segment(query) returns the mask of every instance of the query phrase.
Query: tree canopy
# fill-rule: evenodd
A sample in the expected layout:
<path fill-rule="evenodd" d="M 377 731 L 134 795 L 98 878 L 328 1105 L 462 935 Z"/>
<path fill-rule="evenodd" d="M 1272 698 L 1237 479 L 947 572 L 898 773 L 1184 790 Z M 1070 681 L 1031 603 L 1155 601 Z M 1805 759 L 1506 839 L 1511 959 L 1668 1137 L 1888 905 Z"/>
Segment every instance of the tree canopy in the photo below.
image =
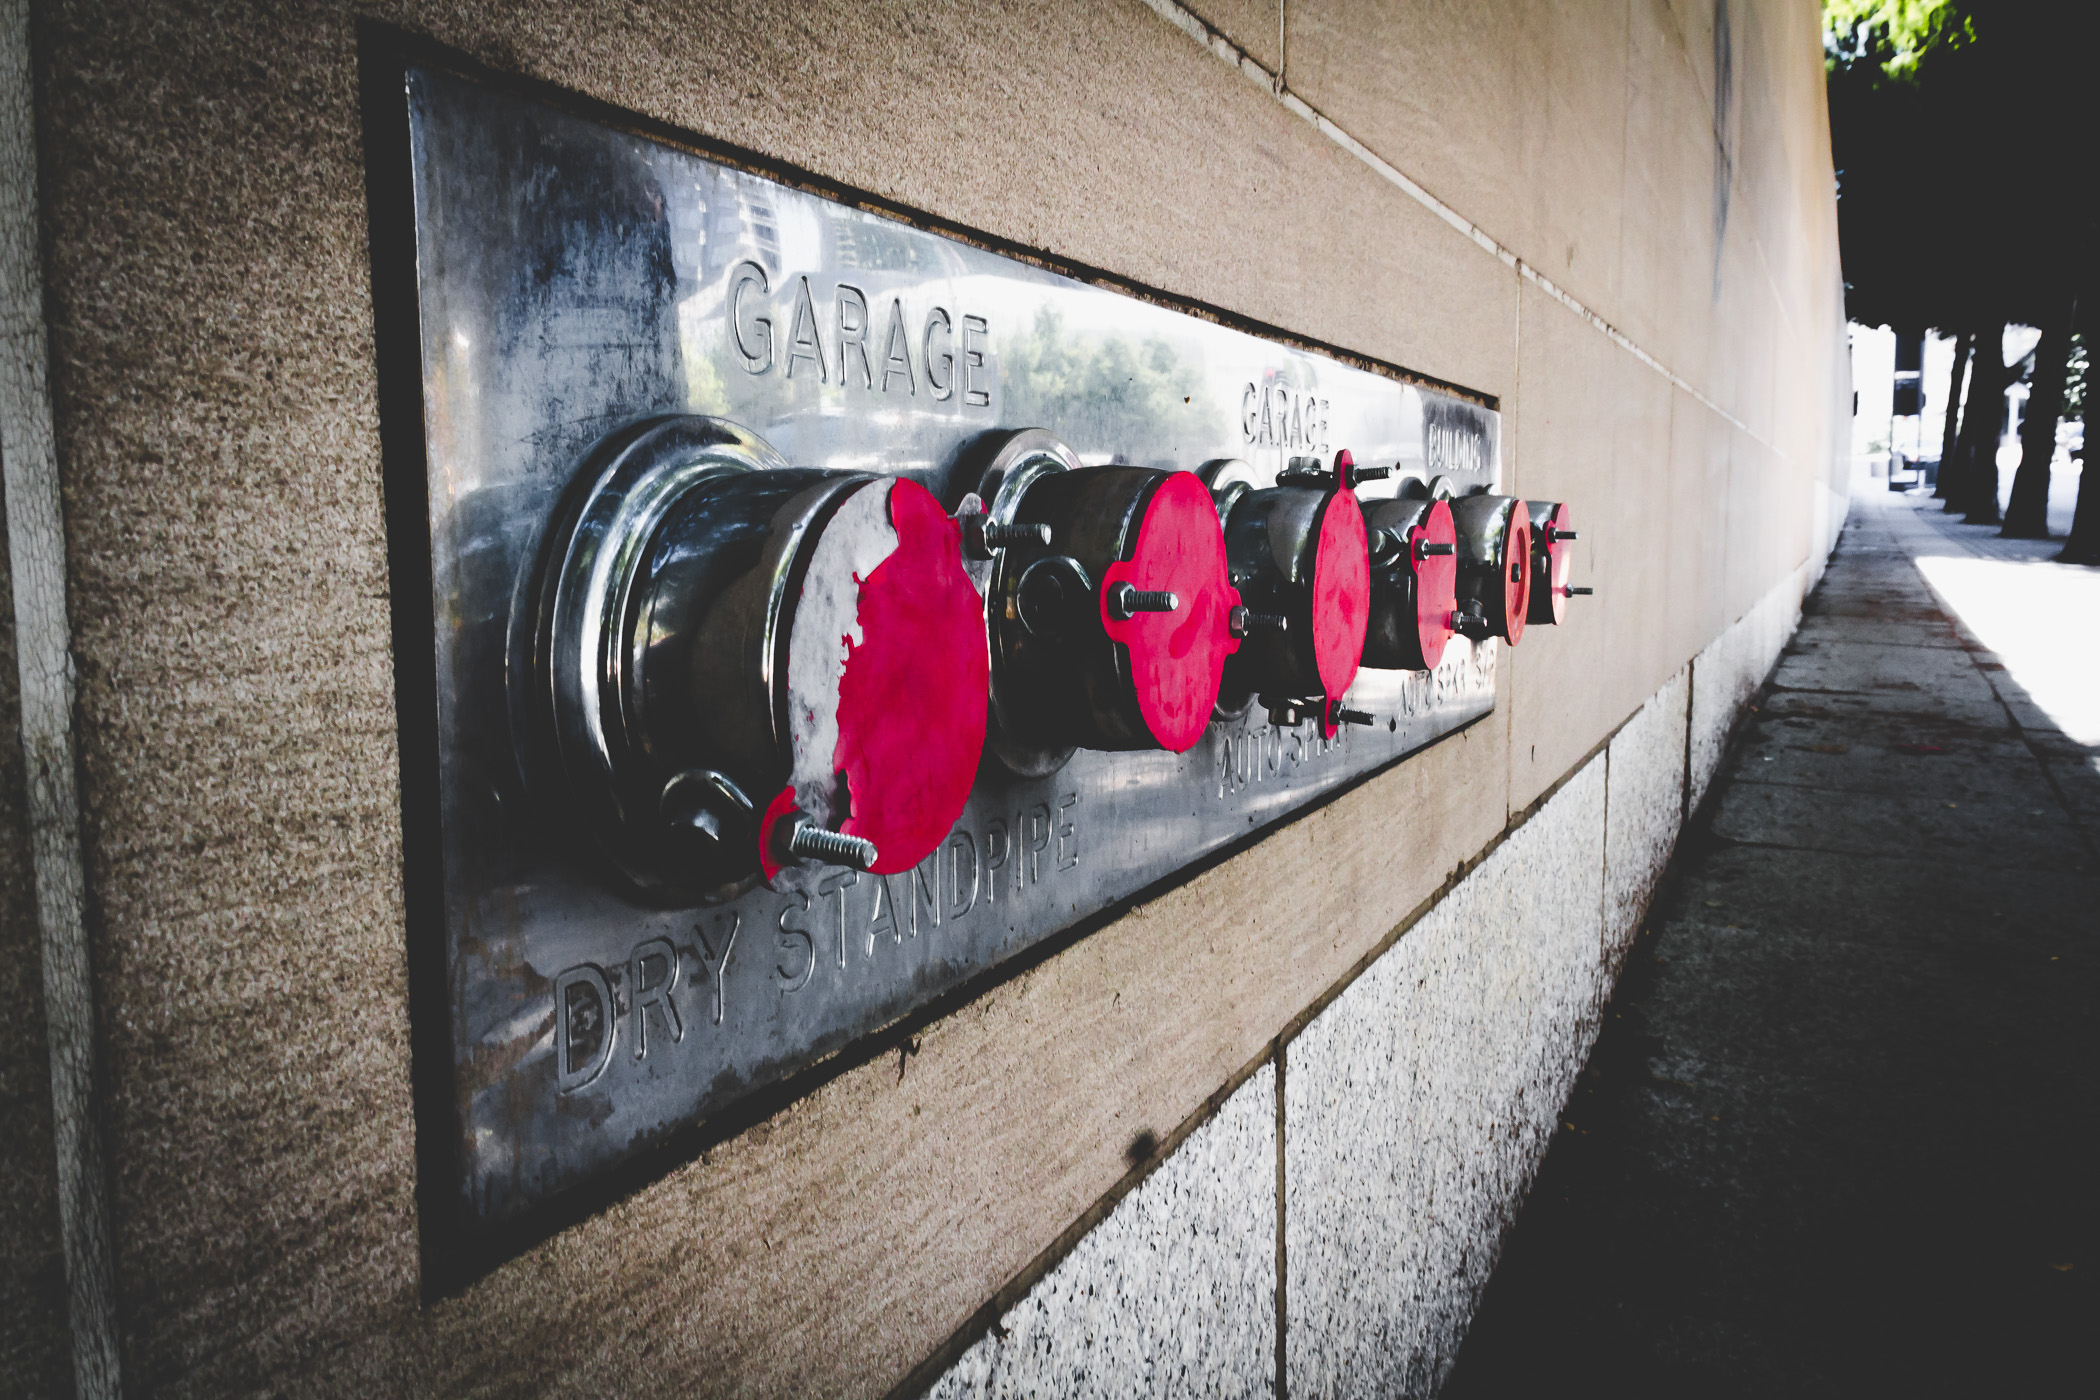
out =
<path fill-rule="evenodd" d="M 1826 0 L 1823 7 L 1834 162 L 1838 168 L 1840 234 L 1850 316 L 1859 322 L 1911 329 L 1973 326 L 2002 317 L 2037 325 L 2075 289 L 2092 289 L 2094 261 L 2092 97 L 2097 4 L 2057 0 Z M 2091 327 L 2091 293 L 2081 298 L 2080 322 Z"/>

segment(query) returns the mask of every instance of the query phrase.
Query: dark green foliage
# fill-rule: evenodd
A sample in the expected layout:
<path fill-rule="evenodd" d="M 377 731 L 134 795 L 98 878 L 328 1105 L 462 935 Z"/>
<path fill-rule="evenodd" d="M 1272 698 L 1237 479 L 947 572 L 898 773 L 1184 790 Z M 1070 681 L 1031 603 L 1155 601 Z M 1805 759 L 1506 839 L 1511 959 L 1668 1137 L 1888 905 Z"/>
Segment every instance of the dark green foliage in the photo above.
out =
<path fill-rule="evenodd" d="M 2090 106 L 2100 5 L 2044 0 L 1829 0 L 1825 5 L 1828 85 L 1848 314 L 1861 323 L 1956 329 L 2004 316 L 2016 322 L 2040 325 L 2070 286 L 2090 287 L 2094 240 Z M 2099 297 L 2084 295 L 2079 320 L 2086 326 Z"/>

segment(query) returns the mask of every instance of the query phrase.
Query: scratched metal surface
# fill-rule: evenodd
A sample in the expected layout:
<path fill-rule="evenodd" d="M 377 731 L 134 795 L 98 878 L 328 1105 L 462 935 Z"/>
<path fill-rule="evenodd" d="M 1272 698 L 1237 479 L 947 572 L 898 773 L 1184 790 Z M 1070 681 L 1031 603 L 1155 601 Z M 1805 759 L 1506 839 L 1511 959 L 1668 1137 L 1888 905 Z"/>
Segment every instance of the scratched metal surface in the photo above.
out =
<path fill-rule="evenodd" d="M 915 875 L 881 878 L 835 871 L 711 908 L 664 910 L 631 903 L 584 859 L 584 842 L 526 793 L 514 752 L 504 656 L 543 523 L 593 441 L 640 416 L 673 410 L 726 416 L 760 433 L 795 464 L 910 473 L 952 506 L 966 488 L 957 458 L 988 430 L 1044 426 L 1089 460 L 1193 468 L 1218 457 L 1244 458 L 1267 478 L 1293 457 L 1351 448 L 1359 461 L 1399 468 L 1363 494 L 1391 494 L 1404 479 L 1449 475 L 1461 489 L 1494 484 L 1499 466 L 1499 417 L 1479 406 L 1085 284 L 431 69 L 407 74 L 431 537 L 446 954 L 463 1219 L 477 1228 L 506 1220 L 901 1016 L 932 996 L 1493 708 L 1496 648 L 1456 638 L 1435 675 L 1364 671 L 1348 698 L 1378 721 L 1323 742 L 1312 726 L 1277 731 L 1259 713 L 1217 724 L 1189 754 L 1081 754 L 1052 778 L 1022 782 L 988 765 L 953 836 Z M 556 988 L 571 1003 L 566 1055 L 557 1042 Z"/>

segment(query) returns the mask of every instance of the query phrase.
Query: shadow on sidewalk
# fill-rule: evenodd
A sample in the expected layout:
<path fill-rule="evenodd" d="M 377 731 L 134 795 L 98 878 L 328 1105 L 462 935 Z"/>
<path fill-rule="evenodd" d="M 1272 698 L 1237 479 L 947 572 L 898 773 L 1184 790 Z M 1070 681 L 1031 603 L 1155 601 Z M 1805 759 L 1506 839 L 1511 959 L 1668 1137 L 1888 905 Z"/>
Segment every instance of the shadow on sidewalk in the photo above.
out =
<path fill-rule="evenodd" d="M 1737 736 L 1722 777 L 1686 832 L 1444 1393 L 1465 1400 L 1583 1387 L 1619 1395 L 1689 1397 L 2088 1393 L 2095 1310 L 2091 1144 L 2100 1139 L 2094 1031 L 2100 897 L 2090 750 L 2061 733 L 1923 584 L 1901 504 L 1858 505 L 1797 635 Z"/>

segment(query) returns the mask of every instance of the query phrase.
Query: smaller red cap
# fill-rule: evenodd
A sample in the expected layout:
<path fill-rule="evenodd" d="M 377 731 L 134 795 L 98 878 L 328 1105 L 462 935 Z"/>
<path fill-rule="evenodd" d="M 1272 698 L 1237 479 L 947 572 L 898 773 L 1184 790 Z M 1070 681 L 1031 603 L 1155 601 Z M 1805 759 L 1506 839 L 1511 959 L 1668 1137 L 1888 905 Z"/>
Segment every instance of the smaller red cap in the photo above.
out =
<path fill-rule="evenodd" d="M 1507 537 L 1502 550 L 1505 636 L 1513 644 L 1520 642 L 1524 629 L 1533 579 L 1530 528 L 1522 503 L 1518 501 L 1517 508 L 1511 511 Z"/>
<path fill-rule="evenodd" d="M 1132 680 L 1140 712 L 1155 741 L 1168 751 L 1184 752 L 1196 744 L 1209 722 L 1221 687 L 1225 659 L 1240 647 L 1230 628 L 1229 614 L 1240 602 L 1240 594 L 1231 586 L 1221 526 L 1214 500 L 1198 476 L 1182 470 L 1165 477 L 1146 505 L 1130 559 L 1111 563 L 1103 572 L 1099 605 L 1106 635 L 1128 649 Z M 1174 592 L 1179 605 L 1173 612 L 1139 612 L 1124 620 L 1110 615 L 1107 602 L 1116 585 L 1127 582 L 1136 589 Z"/>
<path fill-rule="evenodd" d="M 1432 671 L 1438 664 L 1453 632 L 1452 623 L 1457 607 L 1458 562 L 1455 555 L 1456 535 L 1455 522 L 1448 502 L 1439 498 L 1409 531 L 1407 544 L 1415 581 L 1418 638 L 1423 664 Z M 1428 542 L 1451 547 L 1440 555 L 1421 556 L 1419 546 Z"/>
<path fill-rule="evenodd" d="M 1330 497 L 1322 513 L 1314 565 L 1312 611 L 1314 662 L 1324 693 L 1330 702 L 1339 701 L 1353 682 L 1361 661 L 1368 626 L 1370 583 L 1367 530 L 1354 490 L 1344 487 Z M 1328 718 L 1335 706 L 1331 702 L 1323 714 L 1322 731 L 1330 737 L 1336 728 Z"/>
<path fill-rule="evenodd" d="M 1572 568 L 1573 544 L 1560 533 L 1571 528 L 1569 509 L 1564 503 L 1555 503 L 1548 518 L 1545 545 L 1548 562 L 1547 575 L 1537 583 L 1548 588 L 1552 622 L 1559 623 L 1565 619 L 1569 584 Z"/>

